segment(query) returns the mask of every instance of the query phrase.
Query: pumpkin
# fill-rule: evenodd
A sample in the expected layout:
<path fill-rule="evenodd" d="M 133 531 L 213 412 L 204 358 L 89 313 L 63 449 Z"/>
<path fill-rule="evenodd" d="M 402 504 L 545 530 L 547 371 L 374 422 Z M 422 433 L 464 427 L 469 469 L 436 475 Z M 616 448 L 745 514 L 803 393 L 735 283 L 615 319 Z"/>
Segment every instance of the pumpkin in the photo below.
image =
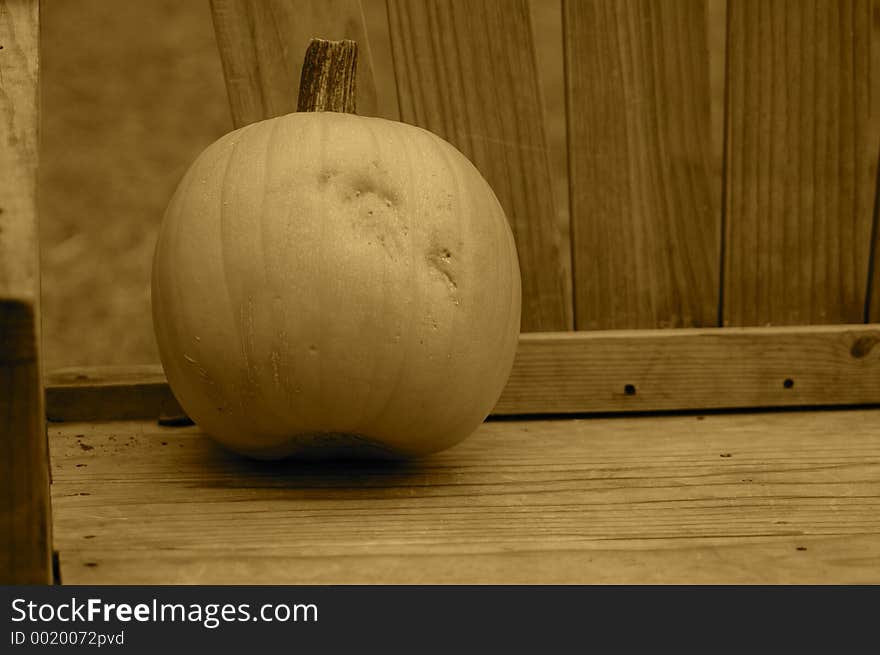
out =
<path fill-rule="evenodd" d="M 260 459 L 308 453 L 416 456 L 448 448 L 474 431 L 493 408 L 510 373 L 519 333 L 521 292 L 517 252 L 506 217 L 490 186 L 466 157 L 440 137 L 412 125 L 333 111 L 308 111 L 272 118 L 233 131 L 206 148 L 185 174 L 166 209 L 154 255 L 152 291 L 154 325 L 162 363 L 172 390 L 185 411 L 207 433 L 232 450 Z"/>

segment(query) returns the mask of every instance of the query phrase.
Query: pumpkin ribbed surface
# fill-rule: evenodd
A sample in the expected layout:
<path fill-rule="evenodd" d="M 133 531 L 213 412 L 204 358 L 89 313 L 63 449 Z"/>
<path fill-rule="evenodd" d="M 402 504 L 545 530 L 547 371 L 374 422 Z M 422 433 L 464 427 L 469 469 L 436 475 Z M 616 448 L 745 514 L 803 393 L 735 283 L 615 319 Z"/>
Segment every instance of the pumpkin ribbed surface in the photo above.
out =
<path fill-rule="evenodd" d="M 156 248 L 153 279 L 153 314 L 160 354 L 170 385 L 184 409 L 207 432 L 232 449 L 255 456 L 278 457 L 321 443 L 346 447 L 358 444 L 411 455 L 431 452 L 452 445 L 472 432 L 491 410 L 510 374 L 520 323 L 520 279 L 513 237 L 496 196 L 470 162 L 450 144 L 420 128 L 374 118 L 327 112 L 292 114 L 250 125 L 226 135 L 204 151 L 183 178 L 168 207 Z"/>

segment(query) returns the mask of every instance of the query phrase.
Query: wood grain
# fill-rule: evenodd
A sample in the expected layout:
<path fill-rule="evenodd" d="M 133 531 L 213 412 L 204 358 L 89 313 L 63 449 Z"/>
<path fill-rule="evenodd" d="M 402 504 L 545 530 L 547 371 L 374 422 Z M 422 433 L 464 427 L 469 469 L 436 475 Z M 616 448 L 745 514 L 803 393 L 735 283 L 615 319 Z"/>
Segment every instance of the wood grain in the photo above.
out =
<path fill-rule="evenodd" d="M 303 57 L 311 37 L 333 40 L 350 39 L 359 43 L 359 57 L 357 99 L 358 113 L 368 116 L 376 115 L 377 100 L 370 50 L 360 0 L 310 0 L 294 2 L 290 0 L 211 0 L 212 13 L 235 127 L 291 112 L 296 108 Z"/>
<path fill-rule="evenodd" d="M 424 127 L 446 139 L 469 157 L 491 185 L 504 208 L 516 238 L 523 284 L 522 330 L 527 332 L 572 329 L 572 311 L 565 253 L 560 251 L 540 90 L 536 68 L 528 5 L 526 0 L 488 0 L 474 4 L 463 0 L 418 2 L 388 0 L 388 14 L 401 120 Z"/>
<path fill-rule="evenodd" d="M 654 2 L 647 0 L 565 0 L 564 5 L 565 60 L 567 72 L 569 165 L 576 329 L 608 329 L 716 326 L 718 317 L 720 220 L 719 152 L 713 144 L 709 50 L 707 40 L 707 14 L 705 0 Z"/>
<path fill-rule="evenodd" d="M 193 428 L 157 428 L 151 423 L 70 424 L 51 427 L 56 539 L 63 583 L 293 583 L 878 583 L 880 573 L 880 410 L 578 420 L 489 422 L 461 445 L 425 460 L 397 465 L 330 463 L 318 466 L 293 462 L 257 463 L 226 454 Z"/>
<path fill-rule="evenodd" d="M 559 333 L 534 333 L 521 335 L 512 374 L 493 413 L 499 415 L 711 409 L 876 404 L 880 402 L 880 326 L 874 325 L 765 328 L 727 328 Z M 180 411 L 159 366 L 121 368 L 73 368 L 51 374 L 47 379 L 47 415 L 53 421 L 151 418 Z"/>
<path fill-rule="evenodd" d="M 157 418 L 163 414 L 170 415 L 183 413 L 169 387 L 161 365 L 142 365 L 122 367 L 78 367 L 55 370 L 47 374 L 45 382 L 46 416 L 49 421 L 121 420 L 143 418 Z"/>
<path fill-rule="evenodd" d="M 39 274 L 36 185 L 38 155 L 39 23 L 38 2 L 26 0 L 0 0 L 0 170 L 0 342 L 0 584 L 45 584 L 52 580 L 48 459 L 39 357 Z"/>
<path fill-rule="evenodd" d="M 880 251 L 880 74 L 875 74 L 872 79 L 871 92 L 871 121 L 872 131 L 868 141 L 875 145 L 876 156 L 872 161 L 871 178 L 875 180 L 875 190 L 873 212 L 873 230 L 872 259 L 869 265 L 871 272 L 871 278 L 869 282 L 869 294 L 866 299 L 865 310 L 865 322 L 875 322 L 880 321 L 880 263 L 878 259 Z M 880 71 L 880 0 L 872 0 L 872 14 L 871 67 L 873 71 Z"/>
<path fill-rule="evenodd" d="M 493 413 L 500 414 L 520 414 L 718 409 L 873 404 L 880 402 L 880 326 L 844 326 L 736 329 L 728 328 L 656 330 L 535 335 L 522 339 L 511 377 Z"/>
<path fill-rule="evenodd" d="M 865 304 L 875 180 L 871 174 L 878 152 L 875 108 L 872 120 L 870 94 L 878 72 L 871 65 L 871 0 L 816 0 L 784 3 L 755 0 L 728 0 L 728 88 L 726 142 L 724 325 L 772 325 L 861 323 Z"/>

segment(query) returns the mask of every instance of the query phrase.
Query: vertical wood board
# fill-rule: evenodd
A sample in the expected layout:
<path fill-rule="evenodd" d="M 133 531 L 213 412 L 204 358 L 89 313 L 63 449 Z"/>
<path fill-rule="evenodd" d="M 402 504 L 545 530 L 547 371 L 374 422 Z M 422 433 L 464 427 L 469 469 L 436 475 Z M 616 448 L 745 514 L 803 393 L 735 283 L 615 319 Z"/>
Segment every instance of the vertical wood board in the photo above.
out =
<path fill-rule="evenodd" d="M 567 0 L 564 4 L 565 59 L 568 85 L 568 126 L 576 328 L 582 329 L 692 327 L 717 325 L 720 219 L 719 154 L 713 144 L 709 48 L 707 44 L 707 13 L 705 0 L 667 2 L 594 0 Z"/>
<path fill-rule="evenodd" d="M 44 584 L 52 581 L 48 458 L 39 359 L 39 280 L 36 181 L 38 154 L 39 10 L 36 0 L 0 0 L 0 342 L 0 584 Z"/>
<path fill-rule="evenodd" d="M 871 64 L 872 0 L 804 0 L 780 2 L 757 0 L 728 0 L 728 86 L 726 139 L 725 252 L 723 324 L 732 326 L 855 323 L 864 321 L 875 182 L 873 171 L 877 155 L 876 106 L 872 118 L 871 95 L 877 71 Z"/>
<path fill-rule="evenodd" d="M 547 142 L 528 3 L 524 0 L 487 0 L 481 3 L 388 0 L 388 12 L 401 120 L 424 127 L 448 140 L 472 160 L 493 188 L 507 215 L 517 241 L 523 284 L 523 331 L 571 330 L 572 310 L 565 270 L 567 254 L 560 251 Z"/>
<path fill-rule="evenodd" d="M 873 236 L 872 251 L 872 260 L 869 264 L 871 276 L 868 282 L 869 292 L 865 306 L 865 322 L 875 322 L 880 320 L 880 267 L 877 254 L 880 249 L 880 182 L 880 0 L 873 0 L 871 8 L 871 68 L 874 72 L 871 82 L 871 130 L 868 142 L 874 145 L 875 156 L 871 161 L 872 168 L 870 178 L 875 180 L 875 189 L 872 225 Z"/>

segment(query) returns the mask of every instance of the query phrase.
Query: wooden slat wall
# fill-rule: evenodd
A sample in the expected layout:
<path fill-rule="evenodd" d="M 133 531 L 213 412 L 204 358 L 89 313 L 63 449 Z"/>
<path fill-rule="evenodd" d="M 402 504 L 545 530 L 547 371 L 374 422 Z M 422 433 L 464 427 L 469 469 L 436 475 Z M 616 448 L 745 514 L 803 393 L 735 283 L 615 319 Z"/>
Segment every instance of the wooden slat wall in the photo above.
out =
<path fill-rule="evenodd" d="M 38 152 L 39 14 L 36 0 L 0 0 L 0 179 L 0 584 L 51 582 L 51 549 L 49 503 L 49 468 L 39 360 L 39 277 L 36 186 Z"/>
<path fill-rule="evenodd" d="M 554 223 L 555 211 L 547 145 L 527 0 L 484 0 L 478 3 L 461 0 L 426 1 L 388 0 L 388 13 L 401 119 L 428 129 L 444 137 L 466 154 L 489 181 L 507 214 L 516 237 L 523 277 L 523 331 L 569 330 L 572 326 L 572 310 L 566 275 L 566 268 Z"/>
<path fill-rule="evenodd" d="M 450 140 L 471 158 L 489 180 L 506 209 L 517 238 L 524 283 L 523 331 L 711 326 L 852 323 L 866 319 L 877 131 L 876 72 L 871 79 L 871 11 L 877 0 L 811 0 L 807 2 L 764 2 L 757 0 L 685 0 L 659 3 L 648 0 L 564 0 L 562 4 L 567 83 L 573 280 L 567 280 L 568 253 L 560 253 L 528 2 L 491 0 L 482 3 L 387 0 L 401 119 L 426 127 Z M 354 0 L 303 3 L 294 14 L 288 1 L 211 0 L 236 126 L 293 109 L 301 51 L 312 34 L 367 40 L 359 4 Z M 361 114 L 374 113 L 376 100 L 368 53 L 361 69 Z M 719 54 L 727 58 L 727 98 L 712 76 Z M 718 44 L 714 25 L 726 5 L 727 43 Z M 723 180 L 719 146 L 726 139 Z M 719 123 L 719 104 L 727 116 Z"/>
<path fill-rule="evenodd" d="M 871 66 L 871 0 L 800 0 L 780 3 L 761 0 L 728 0 L 728 98 L 727 102 L 724 285 L 723 325 L 794 325 L 863 322 L 867 286 L 875 181 L 871 173 L 877 156 L 876 107 L 872 123 L 870 96 L 874 77 L 880 73 Z"/>
<path fill-rule="evenodd" d="M 235 127 L 295 111 L 303 57 L 310 38 L 317 37 L 331 39 L 353 39 L 359 43 L 358 86 L 357 99 L 358 113 L 367 116 L 376 115 L 377 106 L 371 56 L 360 1 L 354 0 L 211 0 L 212 13 Z"/>
<path fill-rule="evenodd" d="M 650 0 L 565 0 L 564 5 L 565 54 L 567 73 L 571 211 L 576 323 L 578 329 L 639 328 L 712 326 L 717 324 L 719 278 L 720 192 L 716 175 L 718 153 L 713 149 L 706 5 L 704 0 L 657 2 Z"/>

